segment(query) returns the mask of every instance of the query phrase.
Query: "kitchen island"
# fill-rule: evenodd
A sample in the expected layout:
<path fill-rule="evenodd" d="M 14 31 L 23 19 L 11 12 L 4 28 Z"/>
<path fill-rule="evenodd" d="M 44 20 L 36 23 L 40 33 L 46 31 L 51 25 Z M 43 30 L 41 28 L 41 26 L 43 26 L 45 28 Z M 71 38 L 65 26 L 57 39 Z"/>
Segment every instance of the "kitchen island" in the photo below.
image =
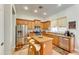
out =
<path fill-rule="evenodd" d="M 41 47 L 40 52 L 41 55 L 51 55 L 52 53 L 52 39 L 48 37 L 39 35 L 38 36 L 34 35 L 36 36 L 32 36 L 33 39 L 39 43 Z"/>

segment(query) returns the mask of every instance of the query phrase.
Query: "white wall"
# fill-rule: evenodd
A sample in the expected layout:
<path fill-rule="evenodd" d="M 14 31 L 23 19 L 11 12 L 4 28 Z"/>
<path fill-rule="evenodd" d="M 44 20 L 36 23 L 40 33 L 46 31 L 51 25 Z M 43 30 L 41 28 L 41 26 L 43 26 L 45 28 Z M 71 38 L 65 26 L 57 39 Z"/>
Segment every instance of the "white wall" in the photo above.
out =
<path fill-rule="evenodd" d="M 16 40 L 15 39 L 15 33 L 14 35 L 15 29 L 15 20 L 17 19 L 12 19 L 12 5 L 8 4 L 4 5 L 4 44 L 5 42 L 4 46 L 4 50 L 5 54 L 12 54 L 12 48 L 14 48 L 14 45 L 12 45 L 16 43 L 12 41 Z"/>
<path fill-rule="evenodd" d="M 76 48 L 79 52 L 79 5 L 75 5 L 71 7 L 66 9 L 66 10 L 63 11 L 54 15 L 50 17 L 51 19 L 56 20 L 58 16 L 59 17 L 67 16 L 67 22 L 72 21 L 74 21 L 75 19 L 76 23 L 76 29 L 69 29 L 71 33 L 72 31 L 75 35 L 75 39 L 76 37 L 75 42 L 75 48 L 76 46 L 75 50 Z M 67 26 L 68 28 L 68 23 Z"/>
<path fill-rule="evenodd" d="M 15 5 L 12 5 L 12 11 L 15 13 L 12 13 L 12 23 L 11 21 L 12 25 L 12 40 L 11 44 L 12 43 L 11 48 L 13 51 L 16 45 L 15 40 L 16 42 L 16 38 L 15 34 L 16 36 L 15 30 L 16 32 L 16 12 Z"/>
<path fill-rule="evenodd" d="M 0 55 L 3 54 L 4 54 L 4 46 L 5 45 L 1 46 L 2 41 L 4 44 L 4 5 L 0 4 Z"/>

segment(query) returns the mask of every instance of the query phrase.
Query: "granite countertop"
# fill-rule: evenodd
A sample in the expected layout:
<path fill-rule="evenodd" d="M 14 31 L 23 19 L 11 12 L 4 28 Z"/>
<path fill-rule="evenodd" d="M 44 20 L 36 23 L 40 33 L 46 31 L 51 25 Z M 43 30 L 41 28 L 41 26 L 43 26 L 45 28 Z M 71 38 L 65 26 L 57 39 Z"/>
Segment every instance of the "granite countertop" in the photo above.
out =
<path fill-rule="evenodd" d="M 54 35 L 67 38 L 72 38 L 70 36 L 66 36 L 63 34 L 59 33 L 55 33 L 49 32 L 51 33 L 45 33 L 47 34 Z"/>
<path fill-rule="evenodd" d="M 53 39 L 45 36 L 32 36 L 32 38 L 41 43 L 44 42 L 52 40 Z"/>

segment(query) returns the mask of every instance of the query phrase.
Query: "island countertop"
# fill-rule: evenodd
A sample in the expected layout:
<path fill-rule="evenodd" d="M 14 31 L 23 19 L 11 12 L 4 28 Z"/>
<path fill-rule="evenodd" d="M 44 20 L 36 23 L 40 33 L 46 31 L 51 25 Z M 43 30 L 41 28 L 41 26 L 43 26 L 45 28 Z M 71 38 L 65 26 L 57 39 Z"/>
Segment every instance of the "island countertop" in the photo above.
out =
<path fill-rule="evenodd" d="M 36 35 L 31 37 L 40 43 L 46 42 L 52 40 L 52 38 L 41 35 L 37 36 Z"/>

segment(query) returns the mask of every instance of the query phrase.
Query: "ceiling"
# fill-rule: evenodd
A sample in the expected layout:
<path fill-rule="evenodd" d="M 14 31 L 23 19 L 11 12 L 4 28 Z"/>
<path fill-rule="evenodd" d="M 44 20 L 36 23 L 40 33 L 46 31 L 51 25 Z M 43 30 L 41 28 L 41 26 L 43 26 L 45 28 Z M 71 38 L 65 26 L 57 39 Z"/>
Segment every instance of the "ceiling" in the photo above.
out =
<path fill-rule="evenodd" d="M 60 6 L 57 5 L 59 4 L 15 4 L 16 12 L 18 14 L 23 14 L 30 15 L 38 17 L 43 17 L 41 18 L 49 17 L 53 15 L 66 9 L 67 8 L 71 7 L 72 6 L 74 5 L 72 4 L 63 4 Z M 23 7 L 28 6 L 28 10 L 23 9 L 25 8 Z M 34 13 L 35 8 L 36 9 L 39 11 L 36 13 Z M 40 9 L 37 7 L 41 6 L 44 7 Z M 44 12 L 48 13 L 46 14 L 48 15 L 43 15 Z"/>

